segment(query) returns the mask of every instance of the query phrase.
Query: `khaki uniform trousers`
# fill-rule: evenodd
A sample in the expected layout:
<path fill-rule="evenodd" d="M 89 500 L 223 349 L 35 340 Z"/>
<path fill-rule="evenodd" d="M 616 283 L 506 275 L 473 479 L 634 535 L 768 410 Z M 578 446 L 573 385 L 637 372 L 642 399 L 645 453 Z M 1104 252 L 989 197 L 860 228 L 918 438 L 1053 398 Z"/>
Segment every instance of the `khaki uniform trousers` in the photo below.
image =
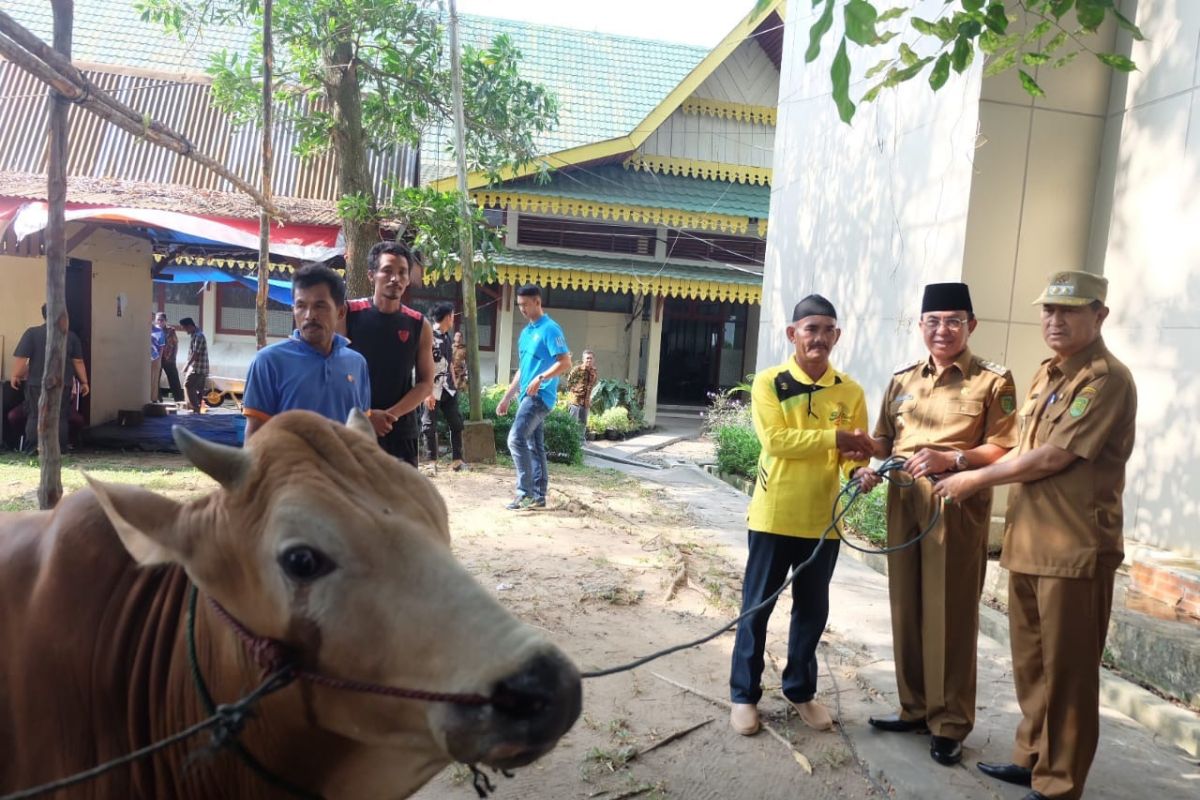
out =
<path fill-rule="evenodd" d="M 1112 569 L 1097 568 L 1095 579 L 1060 578 L 1011 573 L 1009 585 L 1009 618 L 1016 693 L 1023 716 L 1015 737 L 1012 762 L 1033 769 L 1032 788 L 1049 798 L 1080 798 L 1099 738 L 1099 671 L 1112 602 L 1114 577 Z"/>
<path fill-rule="evenodd" d="M 976 651 L 979 620 L 979 606 L 986 568 L 988 526 L 990 522 L 991 492 L 981 492 L 962 503 L 945 503 L 940 520 L 920 544 L 889 555 L 888 572 L 895 664 L 902 719 L 913 721 L 924 718 L 932 734 L 962 741 L 972 730 L 975 718 L 976 676 Z M 888 544 L 893 547 L 916 538 L 928 524 L 937 501 L 932 494 L 933 484 L 924 478 L 909 488 L 888 486 Z"/>

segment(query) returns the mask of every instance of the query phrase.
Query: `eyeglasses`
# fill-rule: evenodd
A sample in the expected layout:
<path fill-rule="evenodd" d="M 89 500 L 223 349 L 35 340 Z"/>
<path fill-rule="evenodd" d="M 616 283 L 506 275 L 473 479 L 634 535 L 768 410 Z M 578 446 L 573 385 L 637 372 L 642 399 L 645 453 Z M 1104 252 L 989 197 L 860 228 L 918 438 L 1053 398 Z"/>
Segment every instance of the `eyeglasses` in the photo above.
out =
<path fill-rule="evenodd" d="M 959 332 L 967 322 L 967 319 L 951 317 L 942 318 L 936 317 L 925 317 L 921 322 L 922 328 L 929 332 L 934 332 L 943 326 L 950 332 Z"/>

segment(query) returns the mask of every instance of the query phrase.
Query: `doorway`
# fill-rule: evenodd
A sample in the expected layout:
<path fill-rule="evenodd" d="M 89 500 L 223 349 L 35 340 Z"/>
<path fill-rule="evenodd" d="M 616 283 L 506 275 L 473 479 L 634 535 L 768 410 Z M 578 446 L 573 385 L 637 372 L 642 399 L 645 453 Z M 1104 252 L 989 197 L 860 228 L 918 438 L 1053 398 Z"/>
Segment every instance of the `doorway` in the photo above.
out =
<path fill-rule="evenodd" d="M 748 307 L 745 303 L 736 303 L 669 298 L 664 302 L 658 397 L 661 404 L 707 406 L 710 394 L 728 389 L 742 380 L 743 374 Z"/>

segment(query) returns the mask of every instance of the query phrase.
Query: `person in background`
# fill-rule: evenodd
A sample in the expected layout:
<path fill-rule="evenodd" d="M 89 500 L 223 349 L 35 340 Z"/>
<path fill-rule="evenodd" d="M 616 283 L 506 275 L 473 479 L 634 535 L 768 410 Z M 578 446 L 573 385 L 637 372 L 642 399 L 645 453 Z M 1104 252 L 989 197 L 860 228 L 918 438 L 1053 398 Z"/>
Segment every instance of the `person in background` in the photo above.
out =
<path fill-rule="evenodd" d="M 374 292 L 372 298 L 349 300 L 344 326 L 351 347 L 365 357 L 370 374 L 372 394 L 370 418 L 383 450 L 416 468 L 418 464 L 419 408 L 432 391 L 434 377 L 432 328 L 420 312 L 405 305 L 402 301 L 416 257 L 402 241 L 380 241 L 368 253 L 368 276 L 373 284 Z"/>
<path fill-rule="evenodd" d="M 165 312 L 160 311 L 155 314 L 155 328 L 164 332 L 160 355 L 161 372 L 166 375 L 172 399 L 176 402 L 182 402 L 184 398 L 184 393 L 181 386 L 179 373 L 176 361 L 178 350 L 178 339 L 175 327 L 169 324 Z M 156 378 L 153 384 L 155 389 L 159 389 L 160 380 Z"/>
<path fill-rule="evenodd" d="M 458 393 L 451 367 L 452 357 L 450 331 L 453 325 L 454 309 L 450 303 L 440 303 L 431 309 L 429 318 L 432 322 L 434 375 L 432 394 L 425 400 L 422 410 L 422 429 L 430 459 L 436 465 L 438 457 L 437 416 L 439 410 L 446 421 L 450 434 L 452 455 L 451 470 L 458 471 L 464 467 L 462 438 L 463 422 L 460 410 Z"/>
<path fill-rule="evenodd" d="M 161 356 L 166 337 L 165 332 L 157 324 L 157 313 L 152 318 L 152 325 L 150 333 L 150 354 L 151 358 L 150 379 L 150 401 L 157 404 L 160 399 L 160 387 L 162 368 Z"/>
<path fill-rule="evenodd" d="M 587 422 L 590 408 L 592 391 L 596 385 L 598 377 L 593 350 L 588 349 L 583 351 L 581 363 L 572 368 L 566 379 L 568 393 L 570 397 L 569 413 L 581 425 L 581 438 L 586 438 Z"/>
<path fill-rule="evenodd" d="M 9 383 L 13 389 L 20 389 L 23 383 L 25 391 L 24 401 L 26 417 L 23 453 L 32 454 L 38 448 L 38 436 L 39 404 L 45 367 L 47 329 L 44 323 L 28 328 L 22 335 L 14 351 L 14 364 Z M 60 404 L 59 437 L 61 450 L 65 451 L 68 446 L 68 423 L 72 403 L 69 388 L 72 384 L 72 375 L 79 381 L 79 396 L 87 396 L 90 392 L 87 370 L 83 358 L 82 343 L 74 332 L 68 331 L 63 381 L 64 390 Z M 41 307 L 42 319 L 46 319 L 47 311 L 44 303 Z"/>
<path fill-rule="evenodd" d="M 190 316 L 180 320 L 180 326 L 189 334 L 190 340 L 188 357 L 184 367 L 186 393 L 188 404 L 193 413 L 200 413 L 210 367 L 206 337 Z"/>
<path fill-rule="evenodd" d="M 564 333 L 559 325 L 543 311 L 541 289 L 533 284 L 517 289 L 517 306 L 528 322 L 519 339 L 519 367 L 497 408 L 498 415 L 505 415 L 513 399 L 519 394 L 518 409 L 508 437 L 508 444 L 516 470 L 516 498 L 506 506 L 509 511 L 546 508 L 548 485 L 548 462 L 545 449 L 544 422 L 556 403 L 558 377 L 570 370 L 571 360 Z"/>
<path fill-rule="evenodd" d="M 256 354 L 250 366 L 243 400 L 247 440 L 272 417 L 289 410 L 307 410 L 344 424 L 355 409 L 367 412 L 370 407 L 370 383 L 365 358 L 349 348 L 346 338 L 336 333 L 339 321 L 346 315 L 345 286 L 341 276 L 323 264 L 310 264 L 296 271 L 293 280 L 293 310 L 295 329 L 288 339 L 269 345 Z"/>

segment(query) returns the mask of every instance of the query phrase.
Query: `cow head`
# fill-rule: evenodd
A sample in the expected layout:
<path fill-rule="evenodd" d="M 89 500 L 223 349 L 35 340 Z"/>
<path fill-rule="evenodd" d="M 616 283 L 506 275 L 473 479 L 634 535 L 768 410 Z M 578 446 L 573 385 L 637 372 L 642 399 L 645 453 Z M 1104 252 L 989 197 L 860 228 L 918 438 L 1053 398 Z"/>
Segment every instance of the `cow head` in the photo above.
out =
<path fill-rule="evenodd" d="M 579 673 L 558 649 L 510 615 L 472 579 L 451 553 L 446 505 L 433 485 L 415 470 L 383 452 L 368 421 L 356 412 L 345 427 L 307 412 L 287 412 L 263 427 L 244 450 L 215 445 L 176 427 L 175 438 L 186 458 L 221 484 L 218 492 L 184 505 L 138 488 L 92 483 L 92 487 L 128 551 L 140 564 L 178 562 L 196 584 L 253 631 L 290 644 L 306 668 L 342 678 L 430 691 L 480 693 L 493 703 L 476 707 L 409 701 L 308 686 L 288 688 L 293 704 L 274 703 L 265 711 L 289 717 L 294 725 L 315 727 L 354 744 L 355 789 L 345 775 L 329 777 L 325 796 L 380 796 L 393 795 L 406 777 L 416 781 L 399 795 L 413 790 L 451 760 L 505 767 L 528 763 L 551 749 L 580 714 L 581 694 Z M 364 779 L 364 770 L 376 770 L 379 779 Z"/>

